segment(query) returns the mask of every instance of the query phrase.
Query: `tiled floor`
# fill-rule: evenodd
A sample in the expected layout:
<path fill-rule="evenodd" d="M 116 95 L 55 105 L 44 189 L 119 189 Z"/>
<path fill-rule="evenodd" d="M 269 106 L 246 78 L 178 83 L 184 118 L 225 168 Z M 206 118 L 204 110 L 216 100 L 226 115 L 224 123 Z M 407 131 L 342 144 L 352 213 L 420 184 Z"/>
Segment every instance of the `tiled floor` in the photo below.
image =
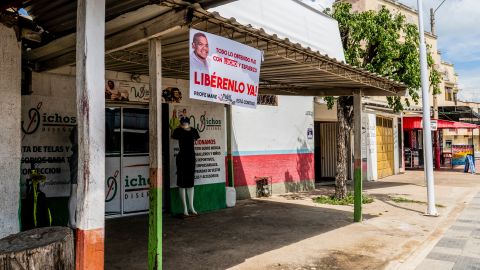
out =
<path fill-rule="evenodd" d="M 436 245 L 426 258 L 417 268 L 417 270 L 426 270 L 435 269 L 439 270 L 448 269 L 458 270 L 476 269 L 480 270 L 480 192 L 473 199 L 455 222 L 447 231 L 440 241 Z"/>

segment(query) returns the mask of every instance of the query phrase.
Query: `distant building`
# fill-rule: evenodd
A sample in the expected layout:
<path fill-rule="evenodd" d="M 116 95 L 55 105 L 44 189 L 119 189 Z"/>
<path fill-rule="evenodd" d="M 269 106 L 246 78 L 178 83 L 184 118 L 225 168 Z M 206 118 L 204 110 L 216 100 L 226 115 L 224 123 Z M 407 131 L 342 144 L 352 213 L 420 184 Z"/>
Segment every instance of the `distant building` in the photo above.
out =
<path fill-rule="evenodd" d="M 479 104 L 457 101 L 458 85 L 458 77 L 453 64 L 447 62 L 442 60 L 441 53 L 438 49 L 438 43 L 437 36 L 429 32 L 425 32 L 425 36 L 428 49 L 432 56 L 435 62 L 435 67 L 441 74 L 441 80 L 440 87 L 441 93 L 435 96 L 431 93 L 429 97 L 432 108 L 432 117 L 435 117 L 434 111 L 436 101 L 439 113 L 438 118 L 451 121 L 456 121 L 474 123 L 478 124 L 480 115 L 478 109 Z M 354 11 L 361 12 L 369 10 L 379 10 L 383 7 L 385 7 L 395 14 L 401 13 L 404 16 L 407 23 L 418 25 L 418 11 L 395 0 L 338 0 L 335 2 L 346 2 L 351 3 Z M 480 145 L 478 129 L 443 129 L 440 134 L 440 145 L 442 153 L 451 151 L 451 145 L 474 145 L 476 151 L 478 151 Z M 406 110 L 403 114 L 405 116 L 422 114 L 421 100 L 420 99 L 418 105 L 414 105 Z M 385 105 L 387 100 L 383 97 L 371 98 L 371 103 L 379 103 Z M 377 123 L 379 117 L 385 115 L 379 108 L 373 112 L 377 117 Z M 398 137 L 400 144 L 402 143 L 402 134 L 399 132 Z M 400 115 L 390 116 L 395 121 Z M 382 166 L 381 161 L 377 160 L 379 168 Z M 427 25 L 426 29 L 431 29 Z M 398 139 L 394 137 L 394 142 Z"/>

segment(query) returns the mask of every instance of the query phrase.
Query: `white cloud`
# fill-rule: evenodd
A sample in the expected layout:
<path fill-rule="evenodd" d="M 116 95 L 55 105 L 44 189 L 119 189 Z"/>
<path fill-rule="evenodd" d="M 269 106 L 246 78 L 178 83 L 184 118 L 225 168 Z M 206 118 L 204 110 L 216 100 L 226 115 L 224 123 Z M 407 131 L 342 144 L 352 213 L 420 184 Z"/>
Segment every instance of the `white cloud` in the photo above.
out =
<path fill-rule="evenodd" d="M 444 58 L 453 62 L 464 62 L 480 60 L 480 32 L 478 25 L 480 14 L 480 1 L 476 0 L 446 0 L 444 4 L 439 8 L 435 14 L 436 22 L 436 33 L 438 36 L 439 48 L 444 54 Z M 429 13 L 430 8 L 436 8 L 443 0 L 425 0 L 424 3 L 424 13 L 425 29 L 430 30 L 430 20 Z M 402 4 L 403 3 L 417 9 L 416 0 L 401 0 Z"/>
<path fill-rule="evenodd" d="M 464 69 L 458 70 L 462 75 L 462 79 L 459 86 L 461 90 L 458 94 L 459 99 L 462 100 L 480 102 L 480 66 L 479 67 L 462 70 Z"/>

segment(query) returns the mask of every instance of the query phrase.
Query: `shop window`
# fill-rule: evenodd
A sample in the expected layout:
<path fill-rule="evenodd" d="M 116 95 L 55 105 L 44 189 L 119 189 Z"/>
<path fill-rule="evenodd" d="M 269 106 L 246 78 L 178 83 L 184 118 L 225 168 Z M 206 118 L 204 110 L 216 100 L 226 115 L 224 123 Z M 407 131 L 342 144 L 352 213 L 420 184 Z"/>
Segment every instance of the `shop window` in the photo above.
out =
<path fill-rule="evenodd" d="M 445 100 L 448 101 L 453 101 L 453 92 L 452 88 L 449 87 L 445 87 Z"/>
<path fill-rule="evenodd" d="M 106 134 L 105 132 L 106 138 L 106 155 L 120 155 L 121 147 L 121 138 L 120 127 L 121 119 L 120 121 L 121 110 L 118 108 L 106 108 L 105 110 Z"/>
<path fill-rule="evenodd" d="M 149 119 L 148 114 L 148 110 L 146 109 L 125 108 L 123 111 L 123 138 L 124 154 L 149 154 L 149 136 L 148 123 Z"/>
<path fill-rule="evenodd" d="M 452 145 L 452 140 L 446 140 L 445 142 L 447 143 L 445 144 L 447 149 L 450 149 Z"/>
<path fill-rule="evenodd" d="M 278 96 L 276 95 L 271 95 L 259 94 L 257 98 L 257 105 L 277 106 L 278 106 Z"/>

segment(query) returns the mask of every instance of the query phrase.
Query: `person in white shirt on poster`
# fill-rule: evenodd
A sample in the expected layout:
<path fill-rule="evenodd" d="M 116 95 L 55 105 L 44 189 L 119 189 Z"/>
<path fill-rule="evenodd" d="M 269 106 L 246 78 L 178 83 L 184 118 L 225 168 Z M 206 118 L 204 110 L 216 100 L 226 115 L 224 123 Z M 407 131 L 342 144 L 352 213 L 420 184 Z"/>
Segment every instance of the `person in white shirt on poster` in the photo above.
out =
<path fill-rule="evenodd" d="M 205 34 L 198 32 L 194 34 L 192 44 L 192 52 L 190 56 L 191 60 L 190 62 L 193 70 L 202 73 L 209 74 L 209 63 L 210 61 L 208 57 L 209 53 L 209 47 L 208 40 Z"/>

